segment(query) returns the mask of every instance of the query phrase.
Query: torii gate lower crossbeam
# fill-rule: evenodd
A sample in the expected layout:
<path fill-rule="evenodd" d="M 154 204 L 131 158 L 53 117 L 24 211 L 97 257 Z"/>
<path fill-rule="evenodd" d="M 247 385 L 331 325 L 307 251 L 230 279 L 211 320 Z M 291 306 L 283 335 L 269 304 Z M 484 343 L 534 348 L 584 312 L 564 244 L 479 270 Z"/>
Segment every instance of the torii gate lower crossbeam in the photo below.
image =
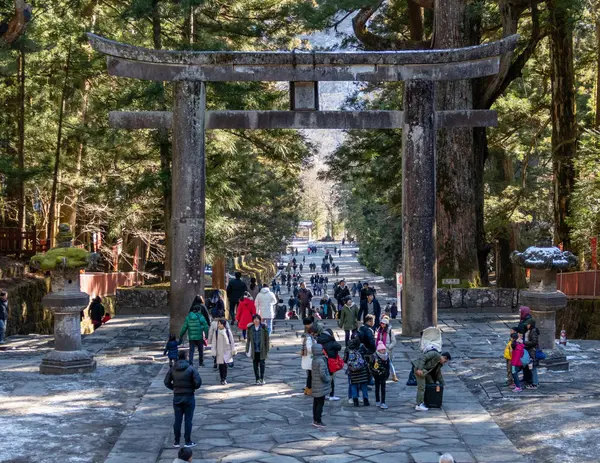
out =
<path fill-rule="evenodd" d="M 117 76 L 153 80 L 171 80 L 176 82 L 173 112 L 111 113 L 111 125 L 122 128 L 173 128 L 173 195 L 171 230 L 172 246 L 171 273 L 171 332 L 179 332 L 194 296 L 203 292 L 204 269 L 206 172 L 205 167 L 205 130 L 216 128 L 262 129 L 273 128 L 333 128 L 348 129 L 403 128 L 403 267 L 404 273 L 402 327 L 402 335 L 417 336 L 425 327 L 437 324 L 436 201 L 436 131 L 438 127 L 468 127 L 496 125 L 497 117 L 495 111 L 435 111 L 435 82 L 489 76 L 498 72 L 501 55 L 514 49 L 519 36 L 511 36 L 497 42 L 461 49 L 418 51 L 340 53 L 336 52 L 218 52 L 158 51 L 129 46 L 88 34 L 93 48 L 107 55 L 109 73 Z M 318 111 L 318 81 L 405 81 L 404 111 Z M 206 111 L 206 81 L 267 81 L 291 81 L 291 111 Z"/>

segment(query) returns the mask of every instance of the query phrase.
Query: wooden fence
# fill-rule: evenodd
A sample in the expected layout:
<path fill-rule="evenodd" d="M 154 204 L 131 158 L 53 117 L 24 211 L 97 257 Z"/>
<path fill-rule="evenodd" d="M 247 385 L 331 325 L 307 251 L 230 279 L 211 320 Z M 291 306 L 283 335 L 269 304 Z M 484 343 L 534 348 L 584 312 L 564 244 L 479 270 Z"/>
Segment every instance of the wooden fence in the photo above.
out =
<path fill-rule="evenodd" d="M 600 271 L 583 271 L 581 272 L 558 273 L 557 278 L 557 289 L 561 291 L 570 298 L 591 299 L 600 298 Z"/>
<path fill-rule="evenodd" d="M 38 240 L 36 230 L 22 231 L 17 228 L 0 227 L 0 255 L 10 255 L 15 254 L 27 256 L 31 256 L 40 252 L 45 252 L 48 248 L 48 240 Z"/>
<path fill-rule="evenodd" d="M 135 286 L 139 284 L 143 284 L 143 277 L 136 272 L 117 272 L 113 273 L 87 272 L 80 275 L 80 290 L 86 293 L 93 297 L 98 296 L 102 297 L 115 295 L 117 287 L 128 287 Z"/>

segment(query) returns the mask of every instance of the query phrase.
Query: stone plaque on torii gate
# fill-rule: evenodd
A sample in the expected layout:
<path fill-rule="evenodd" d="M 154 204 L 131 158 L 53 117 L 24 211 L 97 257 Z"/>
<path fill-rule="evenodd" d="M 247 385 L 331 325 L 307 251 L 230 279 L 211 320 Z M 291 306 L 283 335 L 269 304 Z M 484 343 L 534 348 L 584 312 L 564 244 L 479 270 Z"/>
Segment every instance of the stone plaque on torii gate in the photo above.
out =
<path fill-rule="evenodd" d="M 418 336 L 423 328 L 437 324 L 436 199 L 436 128 L 496 126 L 497 112 L 486 110 L 435 111 L 435 82 L 470 79 L 494 75 L 499 71 L 500 56 L 515 49 L 518 37 L 514 35 L 497 42 L 459 49 L 375 52 L 234 52 L 149 50 L 115 42 L 88 33 L 92 48 L 107 55 L 108 72 L 112 75 L 147 80 L 176 82 L 173 112 L 114 112 L 109 115 L 112 127 L 128 129 L 169 129 L 173 130 L 172 204 L 171 237 L 172 241 L 170 314 L 171 332 L 178 332 L 195 295 L 203 293 L 205 258 L 205 129 L 403 129 L 403 269 L 404 273 L 402 327 L 402 335 Z M 318 107 L 318 81 L 349 81 L 370 82 L 405 81 L 404 111 L 320 111 Z M 290 81 L 290 111 L 206 111 L 206 83 L 220 81 Z"/>

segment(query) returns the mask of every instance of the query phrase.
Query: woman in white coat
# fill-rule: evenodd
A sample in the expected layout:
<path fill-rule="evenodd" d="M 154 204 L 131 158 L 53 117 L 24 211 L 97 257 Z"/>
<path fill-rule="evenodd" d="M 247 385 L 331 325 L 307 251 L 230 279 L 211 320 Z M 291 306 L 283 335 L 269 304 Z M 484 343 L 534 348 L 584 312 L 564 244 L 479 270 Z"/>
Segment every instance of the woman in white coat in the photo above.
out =
<path fill-rule="evenodd" d="M 303 370 L 307 371 L 307 376 L 306 385 L 304 389 L 304 394 L 310 396 L 312 393 L 312 361 L 313 357 L 312 352 L 313 337 L 310 331 L 314 321 L 313 317 L 303 318 L 304 332 L 302 335 L 302 346 L 300 354 L 301 356 L 301 366 Z"/>
<path fill-rule="evenodd" d="M 260 315 L 264 323 L 267 324 L 269 336 L 271 335 L 273 327 L 273 319 L 275 316 L 275 306 L 278 301 L 276 296 L 270 291 L 269 286 L 265 284 L 257 295 L 255 299 L 256 313 Z"/>
<path fill-rule="evenodd" d="M 215 362 L 218 366 L 219 370 L 221 385 L 227 385 L 227 378 L 228 364 L 233 363 L 233 357 L 236 353 L 235 346 L 235 342 L 231 331 L 226 320 L 224 319 L 219 319 L 217 323 L 217 328 L 214 332 L 211 339 L 211 346 L 212 354 L 215 358 Z"/>

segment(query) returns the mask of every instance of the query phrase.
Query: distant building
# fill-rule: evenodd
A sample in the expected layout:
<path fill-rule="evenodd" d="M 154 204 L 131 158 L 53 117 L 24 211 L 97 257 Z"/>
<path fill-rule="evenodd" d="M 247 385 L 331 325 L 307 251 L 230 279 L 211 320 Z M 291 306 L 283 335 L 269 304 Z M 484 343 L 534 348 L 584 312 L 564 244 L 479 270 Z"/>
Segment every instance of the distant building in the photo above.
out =
<path fill-rule="evenodd" d="M 313 240 L 312 239 L 312 233 L 313 225 L 314 225 L 313 221 L 300 221 L 298 225 L 298 230 L 296 234 L 297 238 L 302 238 L 306 239 L 309 241 Z"/>

